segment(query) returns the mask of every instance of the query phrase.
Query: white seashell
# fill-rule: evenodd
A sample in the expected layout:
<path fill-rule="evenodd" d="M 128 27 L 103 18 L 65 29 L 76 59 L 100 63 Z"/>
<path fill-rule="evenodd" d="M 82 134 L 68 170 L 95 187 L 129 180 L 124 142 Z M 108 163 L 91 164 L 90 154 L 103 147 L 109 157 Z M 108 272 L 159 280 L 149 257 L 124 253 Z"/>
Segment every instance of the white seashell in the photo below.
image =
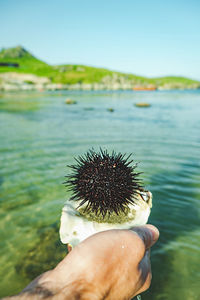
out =
<path fill-rule="evenodd" d="M 67 201 L 62 210 L 60 229 L 60 239 L 63 244 L 71 244 L 73 247 L 91 235 L 101 231 L 112 229 L 129 229 L 134 226 L 143 225 L 147 223 L 150 213 L 152 205 L 152 196 L 151 192 L 145 192 L 137 192 L 139 193 L 136 200 L 135 199 L 135 204 L 128 204 L 129 212 L 127 215 L 127 222 L 126 220 L 122 223 L 105 223 L 107 222 L 100 223 L 96 221 L 92 221 L 83 216 L 76 207 L 78 207 L 81 201 L 80 202 L 76 201 Z"/>

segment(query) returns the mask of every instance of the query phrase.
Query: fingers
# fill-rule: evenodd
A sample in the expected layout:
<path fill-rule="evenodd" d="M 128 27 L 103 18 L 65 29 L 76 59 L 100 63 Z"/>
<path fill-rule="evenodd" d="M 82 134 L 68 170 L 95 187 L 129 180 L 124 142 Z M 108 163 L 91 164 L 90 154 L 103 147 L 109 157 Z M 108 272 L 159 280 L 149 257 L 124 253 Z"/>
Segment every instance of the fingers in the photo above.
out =
<path fill-rule="evenodd" d="M 131 228 L 131 230 L 137 233 L 144 243 L 146 249 L 148 249 L 153 246 L 158 239 L 159 237 L 159 232 L 158 230 L 155 226 L 148 224 L 147 225 L 135 227 Z"/>
<path fill-rule="evenodd" d="M 140 293 L 148 289 L 151 283 L 152 274 L 151 273 L 150 252 L 150 247 L 155 244 L 159 237 L 159 232 L 157 228 L 155 226 L 148 224 L 149 225 L 140 226 L 132 228 L 131 230 L 137 233 L 137 234 L 143 242 L 143 251 L 140 252 L 142 258 L 140 262 L 139 263 L 139 269 L 141 270 L 141 274 L 142 284 L 140 288 L 137 293 Z"/>
<path fill-rule="evenodd" d="M 144 283 L 138 291 L 137 290 L 137 295 L 145 291 L 150 287 L 151 283 L 152 275 L 150 271 L 147 275 L 146 279 Z"/>

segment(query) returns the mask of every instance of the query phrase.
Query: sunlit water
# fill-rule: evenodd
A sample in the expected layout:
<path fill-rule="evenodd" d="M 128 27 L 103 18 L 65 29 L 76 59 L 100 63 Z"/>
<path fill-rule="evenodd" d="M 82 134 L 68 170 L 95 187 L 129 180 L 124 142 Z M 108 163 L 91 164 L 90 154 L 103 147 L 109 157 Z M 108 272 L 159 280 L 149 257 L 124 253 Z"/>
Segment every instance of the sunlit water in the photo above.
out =
<path fill-rule="evenodd" d="M 174 91 L 170 92 L 99 92 L 27 93 L 0 95 L 0 224 L 0 297 L 18 292 L 36 275 L 53 266 L 65 255 L 65 248 L 59 244 L 58 230 L 61 208 L 69 195 L 62 184 L 68 171 L 66 165 L 73 163 L 73 157 L 83 153 L 91 147 L 97 148 L 101 147 L 122 152 L 133 153 L 136 161 L 140 161 L 139 170 L 144 172 L 143 177 L 146 187 L 153 192 L 153 206 L 150 222 L 159 227 L 161 234 L 160 239 L 152 251 L 152 262 L 153 278 L 151 288 L 142 295 L 142 299 L 158 300 L 162 299 L 191 300 L 200 299 L 200 134 L 200 91 Z M 133 104 L 140 101 L 151 103 L 150 108 L 138 108 Z M 76 105 L 67 105 L 64 100 L 69 97 L 77 101 Z M 115 112 L 109 112 L 107 108 L 113 108 Z"/>

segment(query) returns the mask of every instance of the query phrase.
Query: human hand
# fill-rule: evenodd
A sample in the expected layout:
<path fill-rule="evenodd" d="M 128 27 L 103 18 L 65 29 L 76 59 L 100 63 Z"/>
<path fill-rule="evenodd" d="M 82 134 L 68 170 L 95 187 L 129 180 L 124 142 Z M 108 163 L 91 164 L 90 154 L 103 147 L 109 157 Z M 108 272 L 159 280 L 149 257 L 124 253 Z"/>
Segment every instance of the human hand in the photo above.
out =
<path fill-rule="evenodd" d="M 64 299 L 101 300 L 99 299 L 116 300 L 129 299 L 149 288 L 151 281 L 150 252 L 150 248 L 157 240 L 159 236 L 158 230 L 153 225 L 146 225 L 135 227 L 130 230 L 110 230 L 98 233 L 88 238 L 77 246 L 58 264 L 56 268 L 43 274 L 28 286 L 23 292 L 31 292 L 33 296 L 35 290 L 39 295 L 40 291 L 43 295 L 47 295 L 53 299 Z"/>

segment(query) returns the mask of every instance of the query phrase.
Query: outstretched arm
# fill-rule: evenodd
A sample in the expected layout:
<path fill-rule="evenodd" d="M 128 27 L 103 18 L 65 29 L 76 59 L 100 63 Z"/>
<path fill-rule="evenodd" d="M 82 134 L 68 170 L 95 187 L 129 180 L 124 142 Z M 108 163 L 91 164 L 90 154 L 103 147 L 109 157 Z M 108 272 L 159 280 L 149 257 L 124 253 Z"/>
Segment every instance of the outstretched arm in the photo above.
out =
<path fill-rule="evenodd" d="M 144 226 L 135 227 L 130 230 L 110 230 L 98 233 L 86 239 L 72 250 L 56 267 L 56 268 L 41 275 L 28 285 L 21 293 L 16 296 L 10 297 L 7 299 L 48 299 L 71 300 L 75 299 L 86 300 L 99 300 L 103 299 L 110 300 L 128 300 L 149 288 L 151 281 L 150 252 L 150 248 L 157 240 L 159 236 L 158 230 L 153 225 L 146 225 Z"/>

